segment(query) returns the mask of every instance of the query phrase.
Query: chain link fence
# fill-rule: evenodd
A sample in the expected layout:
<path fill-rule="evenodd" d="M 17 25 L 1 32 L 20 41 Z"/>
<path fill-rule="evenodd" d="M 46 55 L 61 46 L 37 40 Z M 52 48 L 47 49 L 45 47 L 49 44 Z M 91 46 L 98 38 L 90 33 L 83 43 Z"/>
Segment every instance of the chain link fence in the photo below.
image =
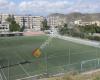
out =
<path fill-rule="evenodd" d="M 77 50 L 75 54 L 75 49 L 73 52 L 73 50 L 69 48 L 66 53 L 65 55 L 65 52 L 62 52 L 62 54 L 53 54 L 55 55 L 45 54 L 47 53 L 45 49 L 45 51 L 41 58 L 40 58 L 33 60 L 25 60 L 21 59 L 19 60 L 23 62 L 19 62 L 15 63 L 14 61 L 10 61 L 9 59 L 2 60 L 6 63 L 4 64 L 2 64 L 0 68 L 0 78 L 4 80 L 28 80 L 36 78 L 40 78 L 52 76 L 64 73 L 70 72 L 70 71 L 74 72 L 78 72 L 78 73 L 87 71 L 94 70 L 100 68 L 100 62 L 99 53 L 98 49 L 92 51 L 91 49 L 91 51 L 89 50 L 90 51 L 87 50 L 83 52 Z M 54 52 L 57 53 L 57 50 Z M 19 59 L 18 57 L 17 59 Z M 51 52 L 52 54 L 52 51 Z"/>

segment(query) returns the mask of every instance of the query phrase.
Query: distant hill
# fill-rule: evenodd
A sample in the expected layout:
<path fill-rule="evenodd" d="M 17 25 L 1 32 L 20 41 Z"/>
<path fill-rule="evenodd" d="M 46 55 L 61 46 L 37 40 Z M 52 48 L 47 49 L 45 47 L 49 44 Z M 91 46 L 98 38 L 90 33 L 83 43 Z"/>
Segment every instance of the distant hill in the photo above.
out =
<path fill-rule="evenodd" d="M 100 21 L 100 13 L 89 13 L 91 14 L 87 13 L 83 13 L 76 12 L 68 14 L 66 16 L 67 21 L 72 21 L 82 19 L 80 20 L 87 21 L 92 21 L 96 20 Z"/>
<path fill-rule="evenodd" d="M 57 13 L 53 13 L 48 16 L 64 16 L 66 14 Z"/>
<path fill-rule="evenodd" d="M 67 15 L 59 13 L 54 13 L 49 15 L 48 14 L 48 18 L 50 16 L 56 16 L 65 17 Z"/>
<path fill-rule="evenodd" d="M 96 20 L 100 21 L 100 13 L 82 13 L 78 12 L 74 12 L 72 13 L 67 14 L 63 14 L 57 13 L 51 14 L 48 16 L 58 16 L 65 17 L 67 22 L 78 20 L 88 21 L 92 21 Z"/>

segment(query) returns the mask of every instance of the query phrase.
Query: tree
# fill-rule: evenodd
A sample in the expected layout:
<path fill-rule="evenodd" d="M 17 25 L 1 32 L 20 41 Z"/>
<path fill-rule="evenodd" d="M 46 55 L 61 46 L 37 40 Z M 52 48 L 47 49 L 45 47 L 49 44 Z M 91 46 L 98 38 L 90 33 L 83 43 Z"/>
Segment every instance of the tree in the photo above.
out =
<path fill-rule="evenodd" d="M 22 33 L 24 31 L 25 27 L 25 21 L 26 23 L 24 16 L 23 19 L 23 25 L 20 30 Z"/>
<path fill-rule="evenodd" d="M 78 25 L 79 28 L 82 33 L 86 33 L 88 35 L 90 32 L 92 34 L 96 32 L 96 28 L 95 30 L 96 26 L 96 25 L 93 24 L 91 25 L 79 26 Z"/>
<path fill-rule="evenodd" d="M 63 35 L 69 33 L 68 25 L 66 24 L 64 24 L 64 27 L 60 27 L 59 29 L 59 33 Z"/>
<path fill-rule="evenodd" d="M 96 33 L 100 33 L 100 27 L 96 27 L 96 29 L 95 27 Z"/>
<path fill-rule="evenodd" d="M 18 23 L 16 23 L 16 22 L 13 15 L 9 15 L 9 16 L 6 20 L 9 24 L 9 28 L 11 32 L 16 31 L 20 31 L 20 27 Z"/>
<path fill-rule="evenodd" d="M 42 30 L 46 30 L 50 29 L 50 26 L 47 25 L 47 20 L 45 18 L 43 22 L 42 23 L 42 27 L 43 25 Z"/>

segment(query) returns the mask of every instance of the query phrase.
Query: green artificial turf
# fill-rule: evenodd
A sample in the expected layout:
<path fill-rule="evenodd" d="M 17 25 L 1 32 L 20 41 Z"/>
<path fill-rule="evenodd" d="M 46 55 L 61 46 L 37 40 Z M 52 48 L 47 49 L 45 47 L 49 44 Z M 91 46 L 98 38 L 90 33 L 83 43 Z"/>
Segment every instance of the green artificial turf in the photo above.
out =
<path fill-rule="evenodd" d="M 14 80 L 25 77 L 37 75 L 36 74 L 46 73 L 44 72 L 53 73 L 63 71 L 64 71 L 72 67 L 74 69 L 80 69 L 80 64 L 75 64 L 75 68 L 73 64 L 71 67 L 66 65 L 77 63 L 80 63 L 81 61 L 93 59 L 98 58 L 100 58 L 100 49 L 98 48 L 93 47 L 79 44 L 63 40 L 57 38 L 53 38 L 51 42 L 45 48 L 41 50 L 42 52 L 42 54 L 40 58 L 36 58 L 33 56 L 32 55 L 32 51 L 35 49 L 40 47 L 48 38 L 47 36 L 35 36 L 31 37 L 10 37 L 0 38 L 0 65 L 6 68 L 2 68 L 6 77 L 8 78 L 8 69 L 9 71 L 10 79 L 8 80 Z M 20 65 L 21 62 L 21 67 Z M 28 76 L 27 74 L 28 72 Z"/>

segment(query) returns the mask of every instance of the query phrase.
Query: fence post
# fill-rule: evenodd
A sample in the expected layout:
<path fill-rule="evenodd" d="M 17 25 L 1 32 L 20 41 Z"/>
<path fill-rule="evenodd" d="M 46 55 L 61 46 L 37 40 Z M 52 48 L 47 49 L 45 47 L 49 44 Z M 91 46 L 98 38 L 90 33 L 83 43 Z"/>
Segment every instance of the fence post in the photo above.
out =
<path fill-rule="evenodd" d="M 82 67 L 82 61 L 81 64 L 81 72 L 82 70 L 83 65 Z"/>
<path fill-rule="evenodd" d="M 45 55 L 45 66 L 47 76 L 48 74 L 48 58 L 46 57 L 48 57 L 46 52 Z"/>
<path fill-rule="evenodd" d="M 98 60 L 98 66 L 100 63 L 98 58 Z"/>
<path fill-rule="evenodd" d="M 83 61 L 81 61 L 81 73 L 83 70 Z"/>
<path fill-rule="evenodd" d="M 69 65 L 70 63 L 70 58 L 71 56 L 70 51 L 70 47 L 69 50 Z"/>
<path fill-rule="evenodd" d="M 8 68 L 7 71 L 8 69 L 7 74 L 7 80 L 9 80 L 9 59 L 7 57 L 7 64 Z"/>

